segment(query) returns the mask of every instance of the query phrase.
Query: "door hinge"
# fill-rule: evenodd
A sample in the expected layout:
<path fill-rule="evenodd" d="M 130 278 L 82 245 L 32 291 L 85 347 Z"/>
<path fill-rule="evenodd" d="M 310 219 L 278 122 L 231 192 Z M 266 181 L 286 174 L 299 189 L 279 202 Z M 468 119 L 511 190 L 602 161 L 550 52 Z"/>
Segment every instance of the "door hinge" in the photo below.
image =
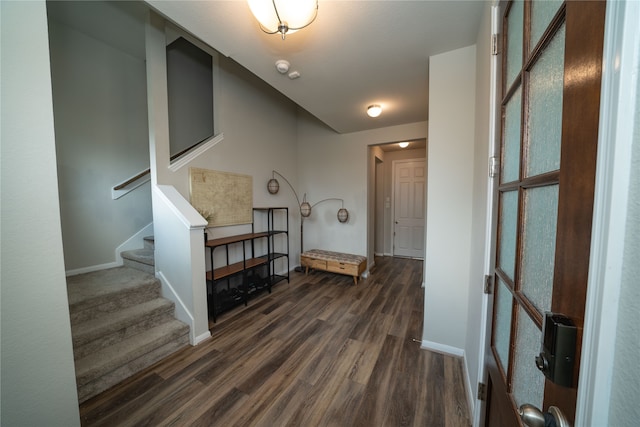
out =
<path fill-rule="evenodd" d="M 497 156 L 493 156 L 489 158 L 489 178 L 493 178 L 497 176 L 499 172 L 499 162 Z"/>
<path fill-rule="evenodd" d="M 491 55 L 493 56 L 498 55 L 499 51 L 498 46 L 498 34 L 492 34 L 491 39 Z"/>
<path fill-rule="evenodd" d="M 477 395 L 477 399 L 482 401 L 486 401 L 487 399 L 487 385 L 484 383 L 479 382 L 478 384 Z"/>
<path fill-rule="evenodd" d="M 493 289 L 493 276 L 491 275 L 485 275 L 484 278 L 484 293 L 487 294 L 491 294 Z"/>

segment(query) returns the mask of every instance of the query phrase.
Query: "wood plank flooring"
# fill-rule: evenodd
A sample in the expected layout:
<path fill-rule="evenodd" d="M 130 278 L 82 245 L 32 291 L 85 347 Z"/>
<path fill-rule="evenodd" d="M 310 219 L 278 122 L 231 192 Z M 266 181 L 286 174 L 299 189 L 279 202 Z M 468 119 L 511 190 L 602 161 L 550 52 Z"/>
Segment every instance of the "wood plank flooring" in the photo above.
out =
<path fill-rule="evenodd" d="M 181 351 L 79 406 L 83 426 L 459 426 L 470 426 L 461 359 L 420 349 L 423 316 L 422 261 L 380 256 L 368 278 L 354 286 L 352 277 L 323 272 L 292 273 L 291 283 L 281 282 L 272 291 L 249 302 L 248 306 L 223 314 L 212 327 L 212 339 Z"/>

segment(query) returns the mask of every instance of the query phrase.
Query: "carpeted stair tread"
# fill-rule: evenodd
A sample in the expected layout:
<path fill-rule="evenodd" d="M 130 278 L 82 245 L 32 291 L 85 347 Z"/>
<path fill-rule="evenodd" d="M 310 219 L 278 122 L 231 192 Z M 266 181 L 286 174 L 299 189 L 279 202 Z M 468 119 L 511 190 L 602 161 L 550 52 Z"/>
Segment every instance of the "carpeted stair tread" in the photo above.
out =
<path fill-rule="evenodd" d="M 117 338 L 107 339 L 110 335 L 115 334 L 126 337 L 126 336 L 136 332 L 136 326 L 144 327 L 144 324 L 155 319 L 162 319 L 162 315 L 166 315 L 169 319 L 173 317 L 174 306 L 173 302 L 163 298 L 158 298 L 133 306 L 129 307 L 77 324 L 72 327 L 74 349 L 78 349 L 82 346 L 94 340 L 101 340 L 108 341 L 101 346 L 110 345 L 113 340 Z M 160 320 L 155 320 L 156 324 Z"/>
<path fill-rule="evenodd" d="M 121 255 L 124 260 L 128 260 L 132 261 L 137 262 L 151 266 L 155 266 L 154 249 L 148 248 L 141 248 L 143 249 L 138 249 L 126 251 L 122 251 Z"/>
<path fill-rule="evenodd" d="M 157 280 L 153 275 L 128 267 L 118 267 L 67 277 L 67 285 L 70 313 L 84 310 L 98 305 L 113 298 L 114 296 L 119 294 L 124 295 L 139 292 L 146 287 L 152 290 L 156 290 L 159 296 L 159 288 L 157 288 Z"/>
<path fill-rule="evenodd" d="M 152 328 L 140 334 L 131 337 L 100 351 L 79 359 L 75 362 L 77 383 L 80 387 L 121 367 L 137 359 L 141 358 L 155 349 L 174 340 L 187 335 L 189 329 L 187 325 L 177 320 L 173 320 Z M 155 360 L 148 364 L 155 363 Z"/>
<path fill-rule="evenodd" d="M 153 349 L 148 353 L 131 361 L 125 365 L 120 366 L 104 375 L 91 380 L 87 383 L 78 386 L 78 396 L 79 404 L 119 383 L 146 368 L 180 350 L 188 346 L 189 342 L 188 333 L 185 334 L 173 340 Z"/>

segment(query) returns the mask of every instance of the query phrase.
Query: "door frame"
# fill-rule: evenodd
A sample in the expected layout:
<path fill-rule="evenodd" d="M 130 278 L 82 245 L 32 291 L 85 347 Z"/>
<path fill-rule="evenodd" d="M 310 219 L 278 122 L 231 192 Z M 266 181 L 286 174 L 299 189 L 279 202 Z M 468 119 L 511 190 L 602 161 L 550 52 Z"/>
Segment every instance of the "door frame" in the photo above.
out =
<path fill-rule="evenodd" d="M 634 42 L 640 38 L 640 29 L 636 24 L 640 19 L 640 2 L 608 2 L 605 25 L 600 116 L 600 129 L 593 217 L 590 264 L 583 336 L 583 346 L 576 406 L 576 425 L 606 425 L 608 421 L 610 392 L 616 336 L 610 332 L 616 330 L 618 306 L 618 296 L 620 292 L 621 257 L 624 241 L 624 224 L 626 220 L 627 192 L 629 179 L 635 100 L 640 94 L 629 74 L 640 65 L 640 55 Z M 490 335 L 490 323 L 492 295 L 485 294 L 482 302 L 483 314 L 480 327 L 479 382 L 486 383 L 488 373 L 485 368 L 485 353 Z M 490 101 L 490 157 L 496 153 L 496 132 L 500 129 L 494 118 L 499 106 L 496 102 L 496 89 L 500 77 L 495 56 L 492 60 Z M 495 210 L 492 190 L 487 199 L 487 229 L 490 234 L 495 224 Z M 495 253 L 496 243 L 488 234 L 485 264 L 486 274 L 492 274 L 491 260 Z M 482 425 L 487 403 L 478 399 L 472 424 L 477 427 Z M 492 6 L 492 34 L 497 33 L 499 18 L 498 6 Z M 621 63 L 616 67 L 616 58 L 622 58 Z"/>
<path fill-rule="evenodd" d="M 489 99 L 489 146 L 488 159 L 500 159 L 500 145 L 501 113 L 500 86 L 502 67 L 502 55 L 499 51 L 497 55 L 492 55 L 491 61 Z M 497 240 L 496 233 L 498 222 L 497 187 L 499 183 L 499 175 L 495 173 L 495 177 L 487 176 L 487 204 L 485 234 L 486 247 L 484 262 L 484 271 L 486 276 L 494 277 L 494 270 Z M 482 316 L 480 324 L 480 343 L 481 347 L 478 353 L 478 383 L 487 384 L 489 375 L 485 365 L 487 349 L 490 345 L 491 337 L 491 318 L 493 311 L 493 293 L 483 293 L 482 306 Z M 486 408 L 486 401 L 479 400 L 475 395 L 476 402 L 473 420 L 473 426 L 481 426 L 485 418 Z M 491 34 L 499 34 L 501 19 L 500 9 L 499 5 L 492 5 L 491 10 Z"/>
<path fill-rule="evenodd" d="M 637 50 L 640 31 L 636 23 L 640 21 L 640 2 L 608 2 L 605 25 L 600 120 L 599 150 L 597 160 L 590 264 L 583 337 L 583 354 L 576 406 L 576 425 L 608 425 L 611 384 L 614 368 L 616 333 L 618 305 L 621 283 L 622 263 L 624 248 L 632 145 L 635 120 L 636 99 L 639 95 L 637 80 L 633 81 L 632 74 L 640 65 L 640 55 Z"/>
<path fill-rule="evenodd" d="M 390 217 L 391 223 L 391 256 L 395 256 L 395 214 L 396 216 L 395 207 L 395 193 L 396 181 L 395 177 L 396 173 L 396 168 L 398 163 L 405 163 L 421 161 L 425 163 L 425 172 L 427 169 L 427 158 L 409 158 L 407 159 L 402 159 L 392 160 L 391 187 L 391 213 Z M 425 232 L 424 239 L 422 260 L 424 260 L 426 256 L 426 234 Z M 424 208 L 425 216 L 425 229 L 426 231 L 427 198 L 425 194 L 425 210 Z M 428 188 L 428 176 L 425 174 L 425 188 Z"/>

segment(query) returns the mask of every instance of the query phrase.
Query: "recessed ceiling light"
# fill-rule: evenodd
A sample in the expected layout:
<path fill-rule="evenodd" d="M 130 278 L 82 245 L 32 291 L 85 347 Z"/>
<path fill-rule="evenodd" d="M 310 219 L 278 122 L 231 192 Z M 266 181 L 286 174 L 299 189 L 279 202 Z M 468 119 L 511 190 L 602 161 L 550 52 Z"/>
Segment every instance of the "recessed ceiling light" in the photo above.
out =
<path fill-rule="evenodd" d="M 404 148 L 408 147 L 409 143 L 410 142 L 401 142 L 397 145 L 399 145 L 399 147 Z"/>
<path fill-rule="evenodd" d="M 369 105 L 367 108 L 367 113 L 369 116 L 374 118 L 380 116 L 381 112 L 382 112 L 382 108 L 381 106 L 377 104 L 372 104 L 374 105 Z"/>

